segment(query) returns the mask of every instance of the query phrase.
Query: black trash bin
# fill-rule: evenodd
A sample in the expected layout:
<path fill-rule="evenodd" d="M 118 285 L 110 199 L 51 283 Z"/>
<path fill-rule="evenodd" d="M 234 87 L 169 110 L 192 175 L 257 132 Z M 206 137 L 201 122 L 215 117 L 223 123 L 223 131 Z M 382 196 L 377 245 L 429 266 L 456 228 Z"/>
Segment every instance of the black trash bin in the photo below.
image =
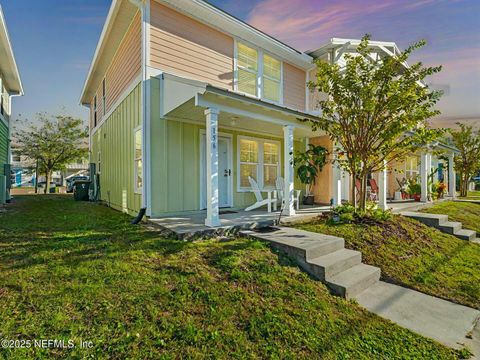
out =
<path fill-rule="evenodd" d="M 89 195 L 90 181 L 84 180 L 76 180 L 74 184 L 74 189 L 73 193 L 75 201 L 89 201 Z"/>

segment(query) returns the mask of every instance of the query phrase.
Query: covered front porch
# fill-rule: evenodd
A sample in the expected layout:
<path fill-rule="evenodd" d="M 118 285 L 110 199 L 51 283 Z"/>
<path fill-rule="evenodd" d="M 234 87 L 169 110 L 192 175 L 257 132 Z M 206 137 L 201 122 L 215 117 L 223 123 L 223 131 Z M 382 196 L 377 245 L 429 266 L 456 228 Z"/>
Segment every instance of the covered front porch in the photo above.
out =
<path fill-rule="evenodd" d="M 159 162 L 166 163 L 165 170 L 151 181 L 163 185 L 153 189 L 152 218 L 171 218 L 172 214 L 194 214 L 195 219 L 204 218 L 203 227 L 223 227 L 223 219 L 229 220 L 227 210 L 236 212 L 234 216 L 240 216 L 244 209 L 261 202 L 252 190 L 250 178 L 254 180 L 265 200 L 274 195 L 284 199 L 283 214 L 294 217 L 296 211 L 295 196 L 306 189 L 294 174 L 293 152 L 304 149 L 310 137 L 314 136 L 309 124 L 300 120 L 314 116 L 296 110 L 198 82 L 163 73 L 159 90 L 164 93 L 160 107 L 160 123 L 165 127 L 159 134 L 166 134 L 164 140 L 152 143 L 155 148 L 152 159 L 159 158 Z M 267 206 L 262 206 L 255 213 L 268 215 Z M 162 189 L 164 193 L 160 196 L 155 193 Z M 173 140 L 172 136 L 178 137 L 181 143 Z M 277 206 L 281 207 L 282 201 L 278 199 Z M 177 166 L 183 167 L 179 172 Z M 175 198 L 172 193 L 178 194 Z"/>

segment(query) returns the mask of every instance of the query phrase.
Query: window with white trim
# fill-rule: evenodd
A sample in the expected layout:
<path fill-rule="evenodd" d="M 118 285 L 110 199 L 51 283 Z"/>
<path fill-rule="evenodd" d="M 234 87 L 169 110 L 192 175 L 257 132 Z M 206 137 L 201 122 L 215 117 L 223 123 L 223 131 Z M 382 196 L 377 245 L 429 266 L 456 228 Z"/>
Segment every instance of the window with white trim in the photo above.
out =
<path fill-rule="evenodd" d="M 237 48 L 238 59 L 237 66 L 237 70 L 238 82 L 237 80 L 238 91 L 240 91 L 251 95 L 258 96 L 258 88 L 257 84 L 258 78 L 258 54 L 257 50 L 249 47 L 241 43 L 237 43 Z"/>
<path fill-rule="evenodd" d="M 281 89 L 282 77 L 282 62 L 263 52 L 263 50 L 250 47 L 240 42 L 236 42 L 236 55 L 237 57 L 235 73 L 236 79 L 235 83 L 236 85 L 235 90 L 267 100 L 278 103 L 282 103 L 282 93 Z"/>
<path fill-rule="evenodd" d="M 264 53 L 263 58 L 263 90 L 262 94 L 265 99 L 270 100 L 274 102 L 280 102 L 281 71 L 281 62 L 274 58 Z"/>
<path fill-rule="evenodd" d="M 249 191 L 251 187 L 248 178 L 249 176 L 256 180 L 260 188 L 274 188 L 277 177 L 280 176 L 280 143 L 276 141 L 270 140 L 247 137 L 238 137 L 238 155 L 239 159 L 238 164 L 238 191 Z"/>
<path fill-rule="evenodd" d="M 418 160 L 417 157 L 412 156 L 414 157 L 406 157 L 405 164 L 405 175 L 407 179 L 411 179 L 416 178 L 419 174 L 418 164 Z"/>
<path fill-rule="evenodd" d="M 143 172 L 142 149 L 142 134 L 141 127 L 139 127 L 134 130 L 134 147 L 135 145 L 134 152 L 134 182 L 135 192 L 141 193 L 143 184 Z"/>
<path fill-rule="evenodd" d="M 93 113 L 94 123 L 94 127 L 98 126 L 97 125 L 97 98 L 98 97 L 94 96 Z"/>
<path fill-rule="evenodd" d="M 106 113 L 106 82 L 105 77 L 102 82 L 102 110 L 104 116 Z"/>

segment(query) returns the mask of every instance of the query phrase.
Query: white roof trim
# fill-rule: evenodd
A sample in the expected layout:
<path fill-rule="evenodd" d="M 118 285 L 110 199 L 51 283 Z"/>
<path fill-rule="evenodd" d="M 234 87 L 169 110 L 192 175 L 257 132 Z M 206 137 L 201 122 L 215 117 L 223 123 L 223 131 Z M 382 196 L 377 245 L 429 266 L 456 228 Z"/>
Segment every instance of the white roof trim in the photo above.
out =
<path fill-rule="evenodd" d="M 7 76 L 4 72 L 5 79 L 11 89 L 7 89 L 15 91 L 19 96 L 24 94 L 22 82 L 20 76 L 14 54 L 8 31 L 5 19 L 1 5 L 0 6 L 0 46 L 4 47 L 6 51 L 7 55 L 7 60 L 5 63 L 10 66 L 11 71 L 14 78 L 10 80 L 7 73 Z"/>

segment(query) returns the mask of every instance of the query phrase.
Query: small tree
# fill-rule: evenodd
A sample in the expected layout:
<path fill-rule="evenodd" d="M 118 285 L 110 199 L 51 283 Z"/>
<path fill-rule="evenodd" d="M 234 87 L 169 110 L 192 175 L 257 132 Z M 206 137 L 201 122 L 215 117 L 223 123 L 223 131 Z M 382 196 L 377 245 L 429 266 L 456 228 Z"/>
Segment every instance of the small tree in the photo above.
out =
<path fill-rule="evenodd" d="M 439 91 L 432 91 L 422 83 L 426 77 L 440 71 L 442 67 L 425 67 L 420 63 L 404 66 L 411 53 L 426 43 L 422 41 L 410 46 L 404 52 L 394 56 L 388 56 L 378 61 L 373 60 L 369 43 L 370 36 L 366 35 L 358 46 L 356 55 L 345 54 L 346 67 L 317 60 L 317 78 L 309 83 L 309 87 L 327 94 L 327 99 L 318 101 L 322 112 L 319 120 L 309 120 L 314 131 L 322 128 L 338 146 L 340 154 L 335 161 L 356 179 L 360 179 L 361 183 L 359 202 L 360 210 L 364 210 L 366 205 L 366 191 L 368 174 L 382 170 L 385 164 L 401 158 L 439 137 L 444 131 L 427 129 L 426 119 L 440 113 L 433 108 L 441 95 Z M 352 199 L 357 199 L 354 179 L 351 190 Z"/>
<path fill-rule="evenodd" d="M 29 124 L 26 129 L 18 130 L 15 135 L 16 141 L 21 154 L 38 163 L 38 167 L 41 173 L 44 173 L 46 177 L 46 186 L 44 192 L 47 192 L 52 176 L 52 172 L 64 169 L 65 165 L 71 162 L 85 157 L 89 150 L 84 146 L 84 142 L 88 135 L 88 131 L 83 125 L 82 120 L 67 116 L 60 115 L 54 116 L 49 116 L 43 112 L 37 115 L 37 124 Z"/>
<path fill-rule="evenodd" d="M 455 170 L 459 173 L 460 181 L 460 195 L 463 197 L 467 196 L 468 187 L 468 183 L 471 178 L 480 168 L 480 131 L 474 131 L 472 127 L 457 122 L 461 130 L 450 130 L 453 142 L 456 147 L 461 153 L 455 157 Z"/>

